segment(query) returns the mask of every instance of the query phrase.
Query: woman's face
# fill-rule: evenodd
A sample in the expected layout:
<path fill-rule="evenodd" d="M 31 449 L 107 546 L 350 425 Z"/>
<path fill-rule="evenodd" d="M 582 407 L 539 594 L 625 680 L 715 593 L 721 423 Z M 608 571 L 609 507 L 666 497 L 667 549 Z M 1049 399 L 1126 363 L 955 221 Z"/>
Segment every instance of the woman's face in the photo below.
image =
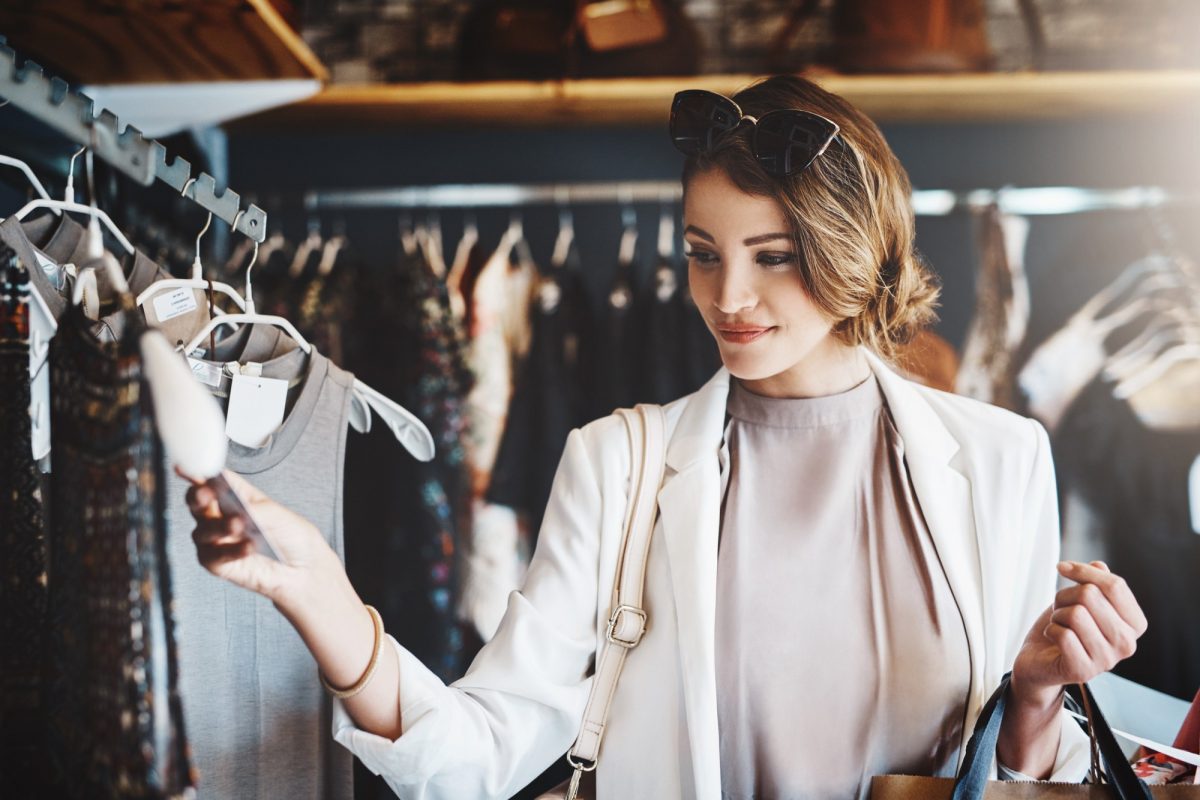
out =
<path fill-rule="evenodd" d="M 825 364 L 844 360 L 849 349 L 831 336 L 832 321 L 819 310 L 808 295 L 799 268 L 800 254 L 795 250 L 784 210 L 773 198 L 743 193 L 722 170 L 715 168 L 695 174 L 687 188 L 684 210 L 685 241 L 687 245 L 690 288 L 698 308 L 718 344 L 723 363 L 732 375 L 760 394 L 790 397 L 824 393 L 821 373 Z"/>

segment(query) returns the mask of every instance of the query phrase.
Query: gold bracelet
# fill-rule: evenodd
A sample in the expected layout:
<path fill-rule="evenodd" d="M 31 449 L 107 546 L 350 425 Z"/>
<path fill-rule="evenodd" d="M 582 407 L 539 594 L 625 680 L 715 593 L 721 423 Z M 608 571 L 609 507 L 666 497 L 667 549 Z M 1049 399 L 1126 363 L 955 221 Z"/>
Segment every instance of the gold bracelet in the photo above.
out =
<path fill-rule="evenodd" d="M 344 689 L 339 689 L 330 684 L 322 673 L 318 670 L 319 679 L 326 690 L 334 697 L 338 699 L 346 699 L 354 696 L 363 691 L 370 681 L 379 664 L 382 646 L 383 630 L 383 621 L 374 606 L 364 605 L 372 619 L 374 630 L 374 645 L 371 658 L 362 676 L 352 685 Z"/>

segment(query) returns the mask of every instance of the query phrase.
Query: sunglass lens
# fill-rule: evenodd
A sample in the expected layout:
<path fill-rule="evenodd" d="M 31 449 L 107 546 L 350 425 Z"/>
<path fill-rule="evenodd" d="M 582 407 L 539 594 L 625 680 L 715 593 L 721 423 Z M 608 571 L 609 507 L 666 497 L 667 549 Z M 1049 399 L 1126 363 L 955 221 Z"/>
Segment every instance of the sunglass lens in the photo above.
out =
<path fill-rule="evenodd" d="M 806 169 L 830 142 L 838 130 L 834 123 L 821 117 L 801 111 L 781 110 L 765 114 L 758 122 L 755 129 L 754 150 L 756 157 L 765 170 L 774 175 L 794 175 Z"/>
<path fill-rule="evenodd" d="M 735 127 L 742 118 L 733 102 L 717 94 L 701 90 L 688 90 L 677 93 L 672 106 L 670 126 L 671 137 L 676 148 L 689 155 L 710 150 L 719 136 Z"/>

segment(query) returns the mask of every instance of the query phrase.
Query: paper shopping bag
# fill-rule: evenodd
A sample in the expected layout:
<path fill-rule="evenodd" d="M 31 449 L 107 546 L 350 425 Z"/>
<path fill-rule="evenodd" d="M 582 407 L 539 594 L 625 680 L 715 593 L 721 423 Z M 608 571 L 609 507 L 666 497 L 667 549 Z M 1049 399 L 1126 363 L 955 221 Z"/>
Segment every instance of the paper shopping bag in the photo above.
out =
<path fill-rule="evenodd" d="M 1081 784 L 1041 781 L 987 781 L 988 775 L 995 752 L 1003 716 L 1010 675 L 1005 675 L 999 687 L 984 707 L 968 744 L 962 765 L 956 778 L 942 778 L 896 775 L 872 777 L 870 800 L 1058 800 L 1152 800 L 1194 798 L 1200 800 L 1200 787 L 1182 785 L 1148 786 L 1135 776 L 1086 685 L 1079 688 L 1090 722 L 1090 734 L 1093 744 L 1093 760 L 1097 767 L 1102 764 L 1105 783 Z"/>

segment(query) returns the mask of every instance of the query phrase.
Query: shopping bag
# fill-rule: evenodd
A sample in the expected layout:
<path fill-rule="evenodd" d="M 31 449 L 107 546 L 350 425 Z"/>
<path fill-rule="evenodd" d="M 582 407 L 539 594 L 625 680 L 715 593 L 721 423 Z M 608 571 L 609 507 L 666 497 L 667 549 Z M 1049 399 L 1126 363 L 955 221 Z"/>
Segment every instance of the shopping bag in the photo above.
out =
<path fill-rule="evenodd" d="M 1005 675 L 999 687 L 982 710 L 970 740 L 958 775 L 954 778 L 939 778 L 920 776 L 887 775 L 872 778 L 870 800 L 1048 800 L 1060 798 L 1074 800 L 1159 800 L 1163 798 L 1200 798 L 1200 788 L 1183 785 L 1148 786 L 1136 777 L 1086 685 L 1081 685 L 1078 690 L 1083 707 L 1087 709 L 1092 743 L 1094 772 L 1101 773 L 1106 783 L 1078 784 L 1042 781 L 1017 782 L 988 781 L 988 775 L 998 740 L 1011 673 Z"/>

